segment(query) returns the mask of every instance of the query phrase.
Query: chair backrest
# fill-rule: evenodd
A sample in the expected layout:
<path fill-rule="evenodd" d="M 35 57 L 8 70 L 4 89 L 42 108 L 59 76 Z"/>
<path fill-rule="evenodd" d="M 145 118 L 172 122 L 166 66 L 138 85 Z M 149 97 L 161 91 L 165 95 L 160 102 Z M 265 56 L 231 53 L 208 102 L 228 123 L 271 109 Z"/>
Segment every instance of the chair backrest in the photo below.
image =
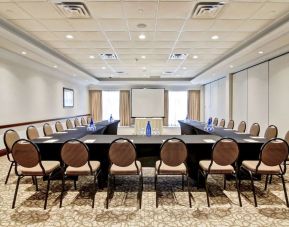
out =
<path fill-rule="evenodd" d="M 63 132 L 64 130 L 63 126 L 61 122 L 57 121 L 55 124 L 56 133 L 57 132 Z"/>
<path fill-rule="evenodd" d="M 260 130 L 260 125 L 257 123 L 253 123 L 250 129 L 250 135 L 255 136 L 259 136 Z"/>
<path fill-rule="evenodd" d="M 112 163 L 118 166 L 122 167 L 126 167 L 130 165 L 134 162 L 136 161 L 136 154 L 135 145 L 129 140 L 124 138 L 120 138 L 115 140 L 110 144 L 109 153 L 109 158 L 111 162 Z"/>
<path fill-rule="evenodd" d="M 39 133 L 36 127 L 34 126 L 28 126 L 26 131 L 26 135 L 29 140 L 33 140 L 39 138 Z"/>
<path fill-rule="evenodd" d="M 45 123 L 43 126 L 43 132 L 45 136 L 49 136 L 53 134 L 53 131 L 51 125 L 49 123 Z"/>
<path fill-rule="evenodd" d="M 234 127 L 234 122 L 235 121 L 231 120 L 228 122 L 227 128 L 229 129 L 233 129 Z"/>
<path fill-rule="evenodd" d="M 78 118 L 75 118 L 74 122 L 75 126 L 76 127 L 77 127 L 81 126 L 79 121 Z"/>
<path fill-rule="evenodd" d="M 285 136 L 284 140 L 289 144 L 289 132 L 288 130 Z"/>
<path fill-rule="evenodd" d="M 12 155 L 16 163 L 23 167 L 28 168 L 32 168 L 36 166 L 41 163 L 41 158 L 39 150 L 37 146 L 32 142 L 28 140 L 24 139 L 20 139 L 15 142 L 12 148 Z"/>
<path fill-rule="evenodd" d="M 67 119 L 66 122 L 67 129 L 73 129 L 74 127 L 72 121 L 69 119 Z"/>
<path fill-rule="evenodd" d="M 231 165 L 236 162 L 237 159 L 239 155 L 239 149 L 238 144 L 234 139 L 228 138 L 223 138 L 219 140 L 214 144 L 212 152 L 212 161 L 213 161 L 217 164 L 223 166 Z"/>
<path fill-rule="evenodd" d="M 92 118 L 91 117 L 87 117 L 87 124 L 90 124 Z"/>
<path fill-rule="evenodd" d="M 13 144 L 18 140 L 20 139 L 19 134 L 14 130 L 11 129 L 7 130 L 4 134 L 3 138 L 5 147 L 6 147 L 7 154 L 10 153 L 11 153 Z"/>
<path fill-rule="evenodd" d="M 278 136 L 278 130 L 276 126 L 275 125 L 271 125 L 269 126 L 268 126 L 265 132 L 264 136 L 266 139 L 270 139 L 275 138 Z"/>
<path fill-rule="evenodd" d="M 225 127 L 225 119 L 221 119 L 220 123 L 219 124 L 220 127 Z"/>
<path fill-rule="evenodd" d="M 87 122 L 84 117 L 81 117 L 81 125 L 85 126 L 86 124 L 87 126 Z"/>
<path fill-rule="evenodd" d="M 213 125 L 216 126 L 218 125 L 218 118 L 216 116 L 213 121 Z"/>
<path fill-rule="evenodd" d="M 278 138 L 273 138 L 264 144 L 261 149 L 260 155 L 260 159 L 259 163 L 262 162 L 266 165 L 271 166 L 275 166 L 283 164 L 286 165 L 286 161 L 288 157 L 288 145 L 286 141 L 282 139 Z"/>
<path fill-rule="evenodd" d="M 242 132 L 242 133 L 246 131 L 246 122 L 245 121 L 241 121 L 239 125 L 238 126 L 238 132 Z"/>
<path fill-rule="evenodd" d="M 170 166 L 177 166 L 185 162 L 187 158 L 187 149 L 186 144 L 180 139 L 176 138 L 172 138 L 165 141 L 164 141 L 161 147 L 160 157 L 162 162 L 167 165 Z"/>
<path fill-rule="evenodd" d="M 87 146 L 82 142 L 76 139 L 72 139 L 67 141 L 63 144 L 63 145 L 61 149 L 61 156 L 62 160 L 67 166 L 76 167 L 80 167 L 86 164 L 89 160 L 89 150 Z"/>

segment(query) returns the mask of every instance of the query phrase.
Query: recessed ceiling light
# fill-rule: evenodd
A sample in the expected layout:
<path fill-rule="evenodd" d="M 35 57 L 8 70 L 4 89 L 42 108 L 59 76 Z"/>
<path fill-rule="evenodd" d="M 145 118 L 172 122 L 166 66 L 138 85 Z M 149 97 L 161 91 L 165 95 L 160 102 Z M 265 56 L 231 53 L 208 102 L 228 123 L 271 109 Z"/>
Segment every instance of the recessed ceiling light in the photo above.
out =
<path fill-rule="evenodd" d="M 232 68 L 235 66 L 231 65 L 228 67 Z"/>
<path fill-rule="evenodd" d="M 188 68 L 184 67 L 183 66 L 183 70 L 186 70 Z"/>
<path fill-rule="evenodd" d="M 219 37 L 218 35 L 215 35 L 211 37 L 212 40 L 216 40 L 220 38 Z"/>
<path fill-rule="evenodd" d="M 28 53 L 24 51 L 21 52 L 22 55 L 26 55 Z"/>
<path fill-rule="evenodd" d="M 73 39 L 75 37 L 73 35 L 69 34 L 67 34 L 66 37 L 68 39 Z"/>
<path fill-rule="evenodd" d="M 138 10 L 139 13 L 143 13 L 145 11 L 141 8 L 139 9 Z"/>
<path fill-rule="evenodd" d="M 94 55 L 90 55 L 89 57 L 90 59 L 94 59 L 96 57 Z"/>
<path fill-rule="evenodd" d="M 195 55 L 194 54 L 193 59 L 198 59 L 198 57 L 199 56 Z"/>
<path fill-rule="evenodd" d="M 53 68 L 58 68 L 58 66 L 56 65 L 54 65 Z"/>
<path fill-rule="evenodd" d="M 145 65 L 144 67 L 142 67 L 143 70 L 147 70 L 146 69 Z"/>
<path fill-rule="evenodd" d="M 104 70 L 107 68 L 104 66 L 101 68 Z"/>
<path fill-rule="evenodd" d="M 141 40 L 147 39 L 146 38 L 145 34 L 141 33 L 143 34 L 141 34 L 137 37 Z"/>
<path fill-rule="evenodd" d="M 260 54 L 261 54 L 265 53 L 262 51 L 257 52 Z"/>
<path fill-rule="evenodd" d="M 146 59 L 146 56 L 142 55 L 141 57 L 142 59 Z"/>

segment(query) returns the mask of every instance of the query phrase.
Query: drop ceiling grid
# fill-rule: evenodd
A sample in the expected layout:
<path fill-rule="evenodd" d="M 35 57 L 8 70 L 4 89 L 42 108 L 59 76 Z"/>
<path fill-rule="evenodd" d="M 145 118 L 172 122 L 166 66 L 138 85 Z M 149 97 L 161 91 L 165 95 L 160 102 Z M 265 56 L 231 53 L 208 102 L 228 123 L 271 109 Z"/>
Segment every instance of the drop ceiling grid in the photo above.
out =
<path fill-rule="evenodd" d="M 289 2 L 280 0 L 242 1 L 244 0 L 230 1 L 216 19 L 210 20 L 198 20 L 189 18 L 196 1 L 164 1 L 160 0 L 150 1 L 98 1 L 88 0 L 84 1 L 87 5 L 93 18 L 84 20 L 74 19 L 67 19 L 59 13 L 50 1 L 40 0 L 28 1 L 22 0 L 6 1 L 0 0 L 0 12 L 3 16 L 62 53 L 66 56 L 81 64 L 86 60 L 83 56 L 87 55 L 87 62 L 93 65 L 92 59 L 88 59 L 89 55 L 97 54 L 104 52 L 116 52 L 120 57 L 120 63 L 116 64 L 106 61 L 102 62 L 113 74 L 116 70 L 113 65 L 124 65 L 123 70 L 130 74 L 131 68 L 139 68 L 139 72 L 136 76 L 143 76 L 142 65 L 146 66 L 148 73 L 150 68 L 154 71 L 153 65 L 159 65 L 158 72 L 167 71 L 169 64 L 177 74 L 185 74 L 189 77 L 194 76 L 181 69 L 182 65 L 186 67 L 188 72 L 198 72 L 208 64 L 217 59 L 259 30 L 270 23 L 275 19 L 289 10 Z M 169 54 L 180 50 L 189 54 L 186 61 L 168 61 Z M 147 41 L 139 41 L 138 36 L 142 30 L 147 36 Z M 135 26 L 142 22 L 148 25 L 146 29 L 140 29 Z M 213 41 L 209 38 L 214 34 L 220 35 L 219 41 Z M 74 40 L 66 40 L 65 35 L 69 33 L 74 36 Z M 103 73 L 99 61 L 95 61 L 95 66 L 99 67 L 98 73 Z M 198 55 L 199 59 L 192 59 L 192 55 Z M 132 62 L 135 57 L 139 59 L 138 63 Z M 147 59 L 140 59 L 141 55 L 146 55 Z M 139 8 L 144 10 L 140 16 Z M 13 12 L 6 11 L 8 8 Z"/>

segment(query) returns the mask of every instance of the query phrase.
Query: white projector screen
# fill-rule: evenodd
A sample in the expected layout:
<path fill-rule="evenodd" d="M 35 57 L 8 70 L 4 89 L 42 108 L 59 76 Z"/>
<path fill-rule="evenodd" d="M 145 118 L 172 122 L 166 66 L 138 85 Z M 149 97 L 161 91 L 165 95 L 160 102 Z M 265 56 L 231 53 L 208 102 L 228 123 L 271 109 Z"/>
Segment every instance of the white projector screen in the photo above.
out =
<path fill-rule="evenodd" d="M 131 92 L 131 116 L 137 118 L 151 118 L 164 117 L 164 89 L 149 89 L 143 88 L 145 89 L 132 89 Z"/>

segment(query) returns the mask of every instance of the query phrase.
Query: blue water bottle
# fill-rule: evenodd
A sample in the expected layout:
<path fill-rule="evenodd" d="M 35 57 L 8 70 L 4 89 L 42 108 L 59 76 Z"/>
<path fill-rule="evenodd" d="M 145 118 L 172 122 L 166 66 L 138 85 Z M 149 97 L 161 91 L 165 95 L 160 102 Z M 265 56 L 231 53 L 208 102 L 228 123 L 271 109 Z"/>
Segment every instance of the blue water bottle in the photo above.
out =
<path fill-rule="evenodd" d="M 151 136 L 151 128 L 150 121 L 147 122 L 146 131 L 146 136 L 149 137 Z"/>

